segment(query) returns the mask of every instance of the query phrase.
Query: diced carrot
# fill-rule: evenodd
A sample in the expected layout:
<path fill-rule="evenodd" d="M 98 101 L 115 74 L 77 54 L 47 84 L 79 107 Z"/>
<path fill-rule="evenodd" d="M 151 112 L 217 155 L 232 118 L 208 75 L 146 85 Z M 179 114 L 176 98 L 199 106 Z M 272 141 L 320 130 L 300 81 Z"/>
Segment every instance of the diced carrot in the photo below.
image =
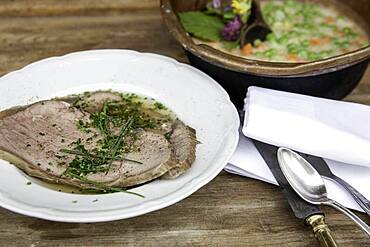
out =
<path fill-rule="evenodd" d="M 242 49 L 241 50 L 242 54 L 247 56 L 252 54 L 252 50 L 253 48 L 251 44 L 249 43 L 245 45 L 244 45 Z"/>
<path fill-rule="evenodd" d="M 329 24 L 334 23 L 335 20 L 334 19 L 332 16 L 327 16 L 325 19 L 325 23 Z"/>
<path fill-rule="evenodd" d="M 261 52 L 265 51 L 267 48 L 268 47 L 264 44 L 262 43 L 257 46 L 256 47 L 257 50 Z"/>
<path fill-rule="evenodd" d="M 256 48 L 260 50 L 265 48 L 267 46 L 265 44 L 261 43 L 257 45 Z"/>
<path fill-rule="evenodd" d="M 360 40 L 364 41 L 368 41 L 368 36 L 366 35 L 362 35 L 360 38 Z"/>
<path fill-rule="evenodd" d="M 327 37 L 325 37 L 320 41 L 324 44 L 328 44 L 332 41 L 331 37 L 325 36 Z"/>
<path fill-rule="evenodd" d="M 361 43 L 357 40 L 354 40 L 350 43 L 355 46 L 359 46 L 360 44 Z"/>
<path fill-rule="evenodd" d="M 345 34 L 343 32 L 338 29 L 334 30 L 334 33 L 339 36 L 343 36 Z"/>
<path fill-rule="evenodd" d="M 310 42 L 311 45 L 320 45 L 321 42 L 320 39 L 311 39 Z"/>
<path fill-rule="evenodd" d="M 287 55 L 287 59 L 291 61 L 298 61 L 298 56 L 296 54 L 288 53 Z"/>

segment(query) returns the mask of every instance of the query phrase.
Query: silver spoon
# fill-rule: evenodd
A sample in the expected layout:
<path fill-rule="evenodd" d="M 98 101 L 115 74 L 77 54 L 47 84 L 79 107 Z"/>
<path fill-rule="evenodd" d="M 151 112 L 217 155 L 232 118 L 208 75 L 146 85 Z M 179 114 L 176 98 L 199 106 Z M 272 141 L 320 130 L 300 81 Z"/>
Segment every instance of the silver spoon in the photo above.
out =
<path fill-rule="evenodd" d="M 370 201 L 366 198 L 359 192 L 344 180 L 332 173 L 332 172 L 325 160 L 323 158 L 305 154 L 301 153 L 297 153 L 299 154 L 304 158 L 318 171 L 321 176 L 335 182 L 339 184 L 349 192 L 361 208 L 369 215 L 370 215 Z"/>
<path fill-rule="evenodd" d="M 287 179 L 289 183 L 298 195 L 308 202 L 313 204 L 317 204 L 328 205 L 333 207 L 343 212 L 351 219 L 356 223 L 370 236 L 370 227 L 358 217 L 353 213 L 342 205 L 335 201 L 327 198 L 327 191 L 324 182 L 321 177 L 319 173 L 315 170 L 311 164 L 309 163 L 299 155 L 291 150 L 286 148 L 279 148 L 277 155 L 278 157 L 279 164 L 283 173 Z"/>

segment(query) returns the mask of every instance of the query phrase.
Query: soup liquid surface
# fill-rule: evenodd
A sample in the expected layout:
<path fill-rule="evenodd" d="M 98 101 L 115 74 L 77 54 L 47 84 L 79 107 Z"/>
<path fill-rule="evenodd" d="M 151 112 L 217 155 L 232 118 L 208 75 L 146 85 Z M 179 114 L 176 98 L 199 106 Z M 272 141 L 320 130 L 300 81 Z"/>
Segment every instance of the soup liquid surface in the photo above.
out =
<path fill-rule="evenodd" d="M 261 6 L 264 18 L 274 32 L 269 34 L 265 41 L 256 40 L 253 44 L 248 44 L 242 49 L 237 48 L 230 50 L 224 48 L 222 42 L 206 42 L 194 39 L 197 44 L 201 43 L 206 44 L 230 54 L 245 57 L 252 59 L 277 62 L 306 62 L 323 59 L 353 51 L 369 45 L 369 40 L 367 35 L 362 28 L 347 17 L 342 15 L 332 8 L 316 3 L 305 2 L 305 3 L 293 0 L 287 0 L 283 1 L 262 1 Z"/>

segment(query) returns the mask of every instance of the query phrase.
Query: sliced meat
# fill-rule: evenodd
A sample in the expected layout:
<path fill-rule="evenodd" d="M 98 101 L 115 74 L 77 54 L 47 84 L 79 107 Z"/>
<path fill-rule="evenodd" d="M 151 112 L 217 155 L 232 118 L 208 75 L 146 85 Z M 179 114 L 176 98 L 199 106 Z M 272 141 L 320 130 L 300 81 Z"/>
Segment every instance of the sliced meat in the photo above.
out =
<path fill-rule="evenodd" d="M 173 131 L 170 140 L 173 149 L 177 160 L 177 165 L 164 175 L 164 178 L 175 178 L 182 174 L 191 167 L 192 163 L 194 163 L 195 159 L 196 149 L 196 145 L 199 143 L 196 139 L 196 131 L 192 128 L 186 125 L 182 121 L 178 120 L 173 124 Z"/>
<path fill-rule="evenodd" d="M 38 177 L 56 183 L 60 183 L 72 185 L 82 188 L 95 188 L 90 183 L 86 183 L 78 179 L 73 179 L 63 175 L 67 168 L 69 163 L 74 159 L 74 155 L 60 154 L 60 150 L 69 148 L 70 144 L 78 139 L 84 141 L 95 135 L 96 138 L 97 133 L 86 133 L 81 131 L 76 125 L 79 120 L 88 121 L 89 114 L 70 106 L 67 102 L 50 100 L 32 105 L 24 110 L 0 120 L 0 149 L 6 152 L 8 157 L 14 156 L 22 160 L 14 165 L 16 165 L 30 175 Z M 130 161 L 114 161 L 111 168 L 108 173 L 102 172 L 87 175 L 88 179 L 94 182 L 104 184 L 110 186 L 130 186 L 140 184 L 151 180 L 163 175 L 176 165 L 176 160 L 169 141 L 163 135 L 143 130 L 138 133 L 135 144 L 139 149 L 126 154 L 126 158 L 142 162 L 142 164 L 134 163 Z M 62 163 L 58 155 L 65 155 Z"/>
<path fill-rule="evenodd" d="M 103 107 L 105 101 L 114 102 L 118 102 L 122 100 L 122 97 L 117 93 L 112 92 L 108 91 L 97 91 L 99 92 L 94 92 L 92 93 L 87 97 L 82 100 L 87 104 L 83 104 L 83 110 L 92 113 L 100 111 Z M 150 131 L 152 131 L 157 133 L 164 134 L 168 133 L 172 131 L 172 126 L 173 122 L 171 121 L 165 121 L 156 125 L 158 126 Z M 148 114 L 153 119 L 157 122 L 166 118 L 159 112 L 154 111 L 150 109 L 145 109 L 147 110 L 142 109 L 144 113 Z"/>
<path fill-rule="evenodd" d="M 31 165 L 33 169 L 44 171 L 53 176 L 58 176 L 62 175 L 66 168 L 62 165 L 58 164 L 58 160 L 56 156 L 60 149 L 65 149 L 72 142 L 80 138 L 86 138 L 86 134 L 82 133 L 76 126 L 77 119 L 86 120 L 87 116 L 82 112 L 74 108 L 70 108 L 69 104 L 62 101 L 46 101 L 32 105 L 24 110 L 0 120 L 0 149 L 7 152 L 15 155 L 22 159 Z M 65 162 L 68 163 L 73 159 L 67 156 Z M 26 167 L 20 167 L 21 169 L 26 170 Z"/>
<path fill-rule="evenodd" d="M 84 106 L 84 110 L 90 113 L 96 112 L 101 110 L 103 106 L 105 101 L 109 101 L 112 102 L 117 101 L 121 101 L 122 99 L 120 95 L 118 94 L 106 91 L 99 91 L 91 94 L 86 98 L 84 98 L 84 100 L 87 104 L 85 108 Z"/>
<path fill-rule="evenodd" d="M 95 181 L 100 181 L 110 186 L 121 187 L 127 187 L 143 183 L 154 179 L 163 175 L 176 165 L 177 162 L 171 148 L 170 144 L 164 136 L 159 134 L 147 131 L 141 131 L 135 144 L 135 146 L 139 147 L 139 151 L 129 153 L 124 157 L 126 158 L 142 162 L 142 164 L 137 164 L 129 161 L 119 162 L 114 162 L 113 165 L 108 174 L 102 173 L 97 173 L 87 176 L 88 179 Z"/>

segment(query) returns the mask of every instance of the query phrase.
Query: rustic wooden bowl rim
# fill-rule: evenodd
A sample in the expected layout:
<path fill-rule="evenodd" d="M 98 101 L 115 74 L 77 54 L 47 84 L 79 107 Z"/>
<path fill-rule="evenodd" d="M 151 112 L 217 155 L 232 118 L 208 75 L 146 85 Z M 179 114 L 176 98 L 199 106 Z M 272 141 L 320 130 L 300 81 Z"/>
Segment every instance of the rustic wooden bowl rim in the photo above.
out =
<path fill-rule="evenodd" d="M 174 10 L 170 0 L 161 0 L 161 11 L 163 19 L 170 32 L 183 47 L 186 50 L 200 58 L 214 65 L 238 72 L 269 76 L 293 76 L 298 75 L 305 76 L 332 72 L 353 65 L 370 58 L 370 46 L 365 47 L 351 52 L 325 59 L 306 63 L 291 63 L 271 62 L 254 60 L 231 55 L 213 48 L 207 45 L 200 44 L 195 44 L 193 40 L 182 26 Z"/>

